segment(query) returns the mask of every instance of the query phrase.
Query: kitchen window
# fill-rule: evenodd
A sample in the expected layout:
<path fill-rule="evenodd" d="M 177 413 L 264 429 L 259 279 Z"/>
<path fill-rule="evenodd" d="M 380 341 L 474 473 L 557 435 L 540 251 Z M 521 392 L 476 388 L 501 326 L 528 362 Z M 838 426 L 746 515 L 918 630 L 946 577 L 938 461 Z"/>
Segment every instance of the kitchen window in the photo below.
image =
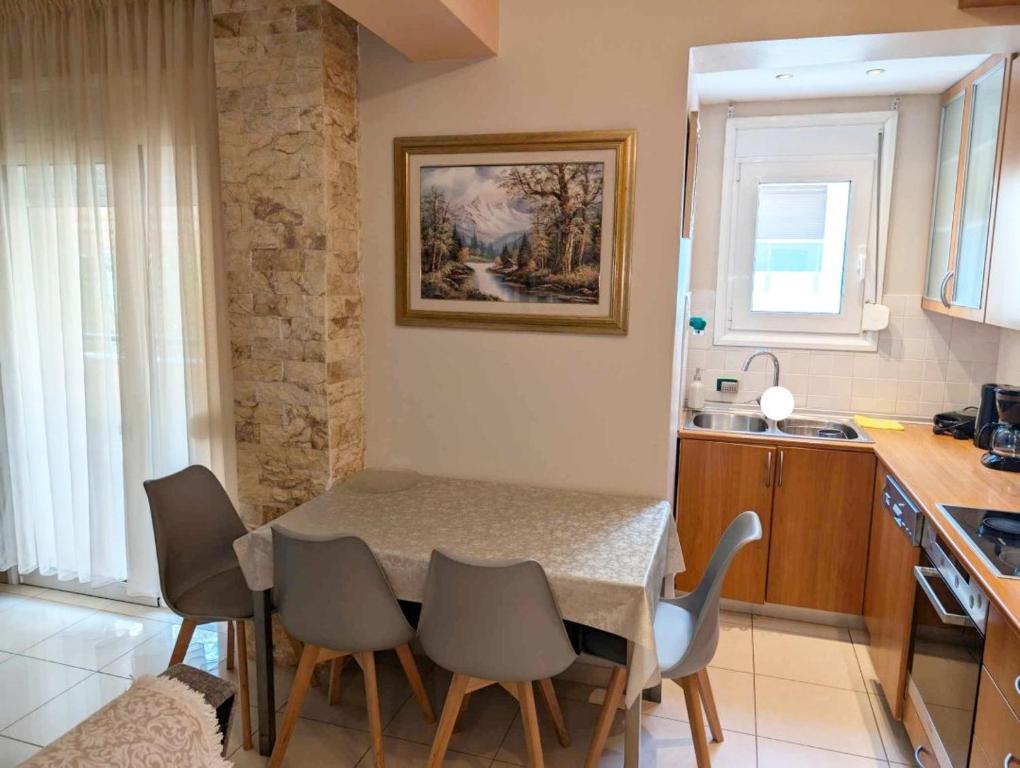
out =
<path fill-rule="evenodd" d="M 861 330 L 864 303 L 880 298 L 896 121 L 896 112 L 743 118 L 731 118 L 727 121 L 721 218 L 715 343 L 719 345 L 876 350 L 877 334 Z"/>

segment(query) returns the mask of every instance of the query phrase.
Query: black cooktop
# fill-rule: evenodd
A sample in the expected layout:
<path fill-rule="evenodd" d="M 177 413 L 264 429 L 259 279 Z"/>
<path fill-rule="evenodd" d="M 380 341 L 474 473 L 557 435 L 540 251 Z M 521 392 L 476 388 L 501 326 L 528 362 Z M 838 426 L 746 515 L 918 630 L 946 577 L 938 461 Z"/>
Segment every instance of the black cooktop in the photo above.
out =
<path fill-rule="evenodd" d="M 939 505 L 966 537 L 973 547 L 1000 576 L 1007 578 L 1020 578 L 1020 512 L 1012 512 Z"/>

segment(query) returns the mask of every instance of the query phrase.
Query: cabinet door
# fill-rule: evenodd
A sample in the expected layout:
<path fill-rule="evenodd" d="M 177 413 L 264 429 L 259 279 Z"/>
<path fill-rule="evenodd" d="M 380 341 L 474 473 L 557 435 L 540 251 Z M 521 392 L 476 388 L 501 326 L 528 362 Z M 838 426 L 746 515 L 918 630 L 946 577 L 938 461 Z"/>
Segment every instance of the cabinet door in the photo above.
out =
<path fill-rule="evenodd" d="M 1011 72 L 1006 103 L 998 184 L 987 293 L 985 322 L 991 324 L 1020 330 L 1020 304 L 1017 300 L 1017 288 L 1020 284 L 1020 259 L 1016 255 L 1016 243 L 1020 242 L 1020 216 L 1015 215 L 1020 208 L 1020 58 L 1013 58 L 1009 64 Z"/>
<path fill-rule="evenodd" d="M 678 497 L 678 530 L 687 569 L 676 577 L 677 590 L 690 591 L 696 587 L 724 530 L 735 517 L 745 510 L 755 510 L 760 517 L 763 530 L 763 540 L 749 545 L 738 554 L 732 563 L 721 594 L 730 599 L 759 603 L 764 602 L 775 457 L 775 448 L 751 445 L 699 440 L 683 440 L 681 444 Z"/>
<path fill-rule="evenodd" d="M 876 459 L 870 452 L 783 447 L 778 449 L 767 589 L 767 602 L 854 614 L 862 613 Z"/>
<path fill-rule="evenodd" d="M 974 723 L 972 751 L 979 750 L 983 758 L 992 765 L 1007 768 L 1017 768 L 1020 764 L 1020 721 L 1010 708 L 985 668 L 982 672 Z"/>
<path fill-rule="evenodd" d="M 950 272 L 953 255 L 958 173 L 960 164 L 966 97 L 965 91 L 960 91 L 949 98 L 942 106 L 940 126 L 939 150 L 935 184 L 928 267 L 925 297 L 935 302 L 949 301 L 945 283 Z"/>
<path fill-rule="evenodd" d="M 1004 59 L 974 83 L 970 100 L 967 139 L 967 156 L 955 269 L 953 279 L 953 305 L 979 310 L 983 305 L 985 278 L 989 249 L 989 237 L 999 153 L 1000 122 L 1006 67 Z"/>
<path fill-rule="evenodd" d="M 913 569 L 919 562 L 921 548 L 915 547 L 894 521 L 882 500 L 886 474 L 885 468 L 880 465 L 876 476 L 864 601 L 864 616 L 870 635 L 869 653 L 891 712 L 896 719 L 902 718 L 915 591 Z"/>

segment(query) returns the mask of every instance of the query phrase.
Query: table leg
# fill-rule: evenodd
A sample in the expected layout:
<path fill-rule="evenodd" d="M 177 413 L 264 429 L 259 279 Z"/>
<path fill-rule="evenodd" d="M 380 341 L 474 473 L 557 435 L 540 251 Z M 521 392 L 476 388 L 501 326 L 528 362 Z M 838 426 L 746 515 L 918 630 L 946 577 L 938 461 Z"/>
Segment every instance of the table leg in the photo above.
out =
<path fill-rule="evenodd" d="M 625 717 L 624 756 L 624 768 L 639 768 L 640 762 L 640 749 L 642 702 L 642 696 L 638 696 L 631 705 L 627 708 Z M 628 672 L 633 671 L 633 664 L 634 644 L 628 640 L 627 646 Z"/>
<path fill-rule="evenodd" d="M 272 753 L 276 738 L 276 728 L 273 662 L 272 607 L 271 590 L 253 592 L 254 606 L 255 657 L 259 755 L 268 756 Z"/>

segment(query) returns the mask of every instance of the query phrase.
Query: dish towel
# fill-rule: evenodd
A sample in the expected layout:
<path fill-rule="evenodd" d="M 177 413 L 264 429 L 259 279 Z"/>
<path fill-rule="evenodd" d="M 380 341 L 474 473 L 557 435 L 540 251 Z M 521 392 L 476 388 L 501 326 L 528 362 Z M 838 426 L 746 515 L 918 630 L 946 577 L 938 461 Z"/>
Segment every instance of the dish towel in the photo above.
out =
<path fill-rule="evenodd" d="M 903 431 L 905 426 L 896 420 L 874 418 L 861 415 L 855 415 L 854 420 L 857 424 L 864 428 Z"/>

